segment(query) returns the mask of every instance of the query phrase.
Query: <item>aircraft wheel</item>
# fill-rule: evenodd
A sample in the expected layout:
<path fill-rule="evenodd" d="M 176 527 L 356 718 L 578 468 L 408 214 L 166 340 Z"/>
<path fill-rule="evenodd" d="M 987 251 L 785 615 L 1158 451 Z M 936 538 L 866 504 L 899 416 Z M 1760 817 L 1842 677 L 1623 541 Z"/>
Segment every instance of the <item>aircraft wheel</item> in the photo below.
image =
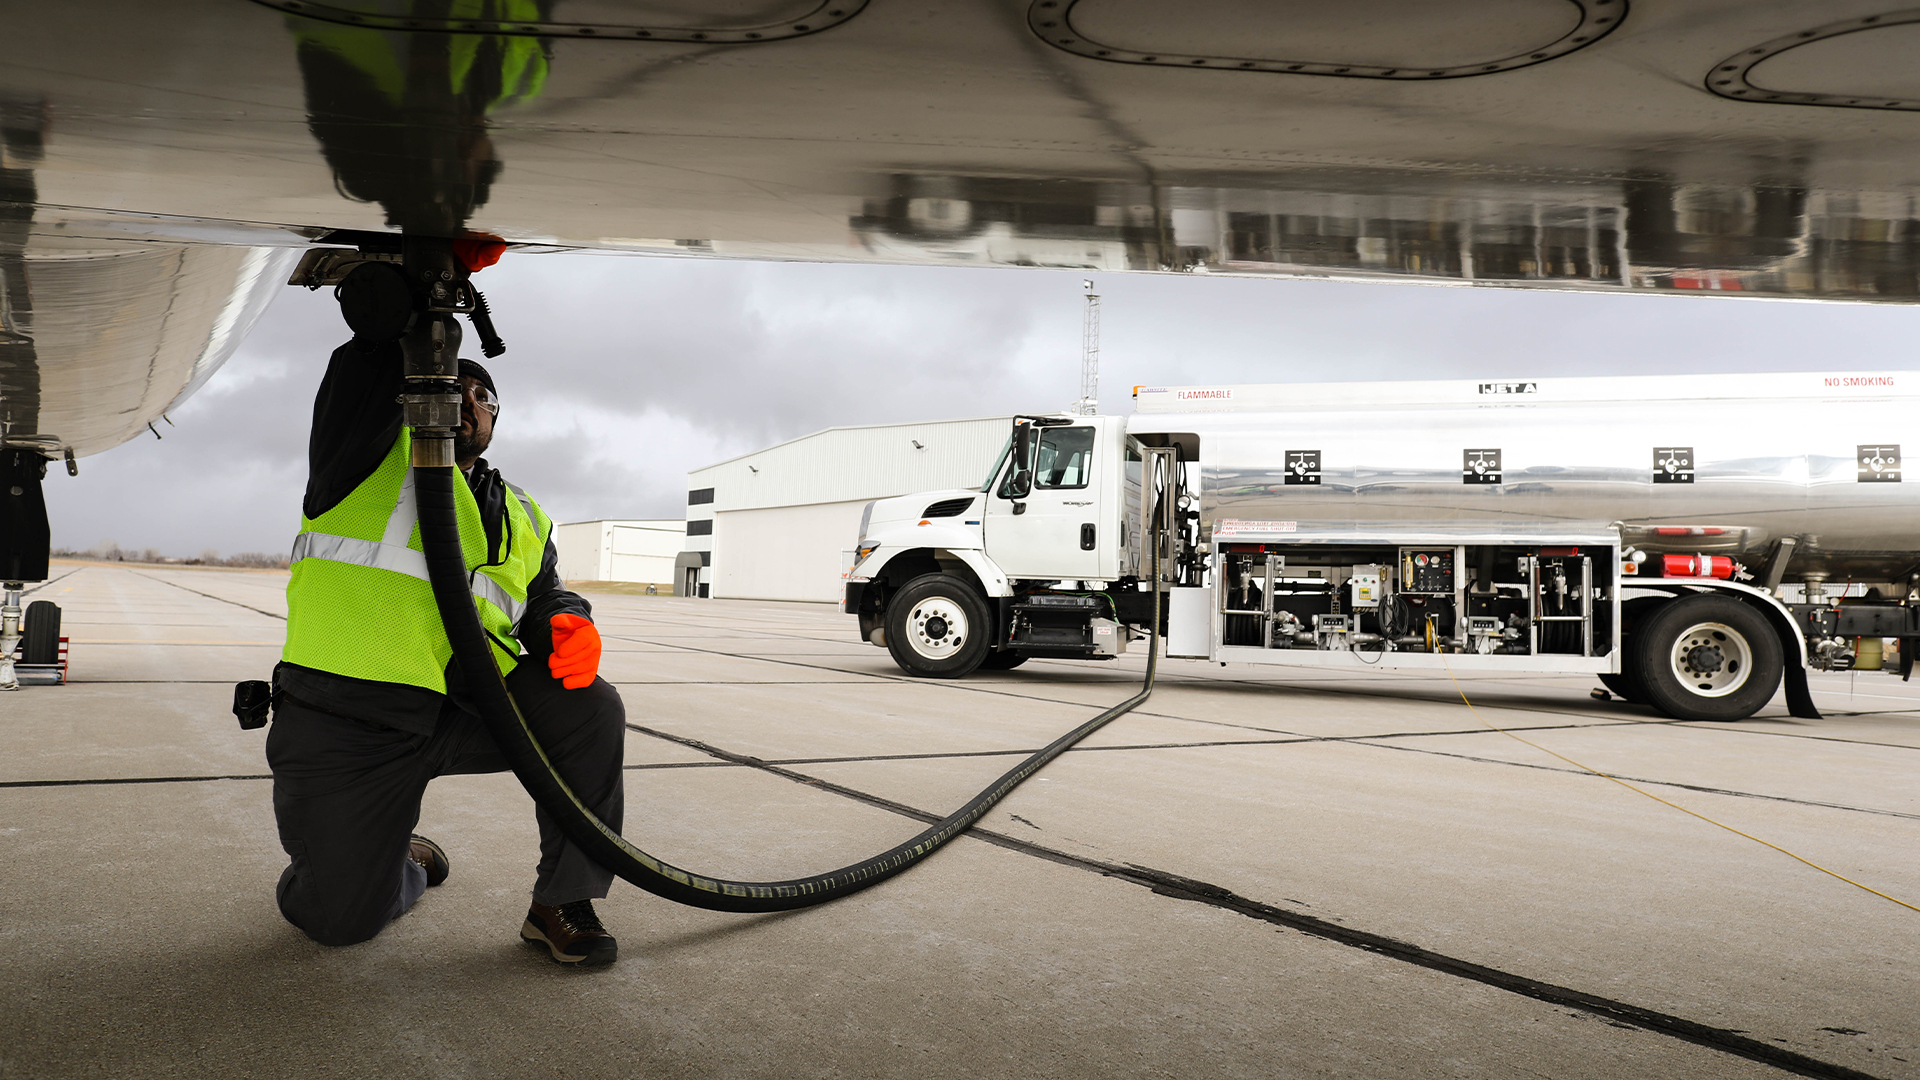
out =
<path fill-rule="evenodd" d="M 27 664 L 56 664 L 58 660 L 58 643 L 62 610 L 52 601 L 35 601 L 27 606 L 24 612 L 22 630 L 23 634 L 21 662 Z"/>

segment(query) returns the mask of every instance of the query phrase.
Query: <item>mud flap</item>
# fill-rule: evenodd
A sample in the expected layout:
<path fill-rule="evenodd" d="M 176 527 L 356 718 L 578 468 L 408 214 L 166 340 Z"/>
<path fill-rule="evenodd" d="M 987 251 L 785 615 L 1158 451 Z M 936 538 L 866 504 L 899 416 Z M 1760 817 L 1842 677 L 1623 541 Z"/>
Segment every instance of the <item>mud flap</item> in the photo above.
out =
<path fill-rule="evenodd" d="M 1802 665 L 1788 663 L 1785 675 L 1785 689 L 1790 715 L 1797 718 L 1818 720 L 1823 718 L 1811 698 L 1806 671 Z"/>

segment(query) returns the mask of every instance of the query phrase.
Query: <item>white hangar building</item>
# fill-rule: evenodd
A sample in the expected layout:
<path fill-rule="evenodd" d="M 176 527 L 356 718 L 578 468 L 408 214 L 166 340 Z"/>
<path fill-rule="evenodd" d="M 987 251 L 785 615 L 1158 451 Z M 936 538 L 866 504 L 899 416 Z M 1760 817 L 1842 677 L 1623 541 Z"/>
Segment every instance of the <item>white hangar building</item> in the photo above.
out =
<path fill-rule="evenodd" d="M 685 545 L 675 580 L 677 593 L 724 598 L 838 602 L 844 594 L 844 576 L 851 564 L 863 507 L 874 499 L 945 488 L 976 488 L 985 483 L 1011 433 L 1011 416 L 829 429 L 690 472 Z"/>
<path fill-rule="evenodd" d="M 685 542 L 685 522 L 677 520 L 600 520 L 556 525 L 554 532 L 560 578 L 566 581 L 621 582 L 657 585 L 662 593 L 669 592 L 676 579 L 675 564 Z"/>

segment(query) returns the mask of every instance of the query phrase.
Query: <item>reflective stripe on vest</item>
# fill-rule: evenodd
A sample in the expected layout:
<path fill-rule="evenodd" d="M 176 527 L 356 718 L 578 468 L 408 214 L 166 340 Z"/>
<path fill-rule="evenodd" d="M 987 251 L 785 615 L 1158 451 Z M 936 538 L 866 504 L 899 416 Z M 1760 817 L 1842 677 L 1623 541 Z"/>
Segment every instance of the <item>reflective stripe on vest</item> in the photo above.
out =
<path fill-rule="evenodd" d="M 521 504 L 527 516 L 530 523 L 534 523 L 537 529 L 538 518 L 531 497 L 521 488 L 509 482 L 502 481 L 509 491 L 513 493 Z"/>
<path fill-rule="evenodd" d="M 385 540 L 379 542 L 314 532 L 302 532 L 293 542 L 290 564 L 311 558 L 391 571 L 430 582 L 425 554 L 404 546 L 413 526 L 410 520 L 400 533 L 401 541 L 398 545 Z M 469 575 L 469 589 L 475 597 L 485 600 L 501 610 L 517 626 L 525 610 L 526 602 L 514 600 L 501 585 L 482 574 L 472 571 Z M 410 472 L 400 501 L 411 510 L 411 476 Z M 393 536 L 393 523 L 390 519 L 387 536 Z"/>

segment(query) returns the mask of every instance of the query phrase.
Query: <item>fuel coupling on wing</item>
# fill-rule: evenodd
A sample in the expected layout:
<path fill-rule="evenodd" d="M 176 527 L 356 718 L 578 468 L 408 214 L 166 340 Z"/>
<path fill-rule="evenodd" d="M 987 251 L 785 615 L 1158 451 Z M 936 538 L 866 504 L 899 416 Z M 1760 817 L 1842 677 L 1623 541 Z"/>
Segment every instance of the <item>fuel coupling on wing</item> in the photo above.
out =
<path fill-rule="evenodd" d="M 343 316 L 359 342 L 370 344 L 401 340 L 424 316 L 465 315 L 472 324 L 484 355 L 494 359 L 507 350 L 495 327 L 484 295 L 470 284 L 469 275 L 496 263 L 508 245 L 497 237 L 475 236 L 457 238 L 403 237 L 396 234 L 335 231 L 319 241 L 324 245 L 306 252 L 288 282 L 312 289 L 333 285 Z"/>
<path fill-rule="evenodd" d="M 470 274 L 497 261 L 507 244 L 495 237 L 477 236 L 455 238 L 377 233 L 333 232 L 321 243 L 343 245 L 315 248 L 304 255 L 288 283 L 314 289 L 331 284 L 357 345 L 366 346 L 398 342 L 403 353 L 406 390 L 401 396 L 404 423 L 413 430 L 412 463 L 417 466 L 452 467 L 453 443 L 460 427 L 459 355 L 462 335 L 456 316 L 467 315 L 489 359 L 506 352 L 483 295 L 470 284 Z"/>

